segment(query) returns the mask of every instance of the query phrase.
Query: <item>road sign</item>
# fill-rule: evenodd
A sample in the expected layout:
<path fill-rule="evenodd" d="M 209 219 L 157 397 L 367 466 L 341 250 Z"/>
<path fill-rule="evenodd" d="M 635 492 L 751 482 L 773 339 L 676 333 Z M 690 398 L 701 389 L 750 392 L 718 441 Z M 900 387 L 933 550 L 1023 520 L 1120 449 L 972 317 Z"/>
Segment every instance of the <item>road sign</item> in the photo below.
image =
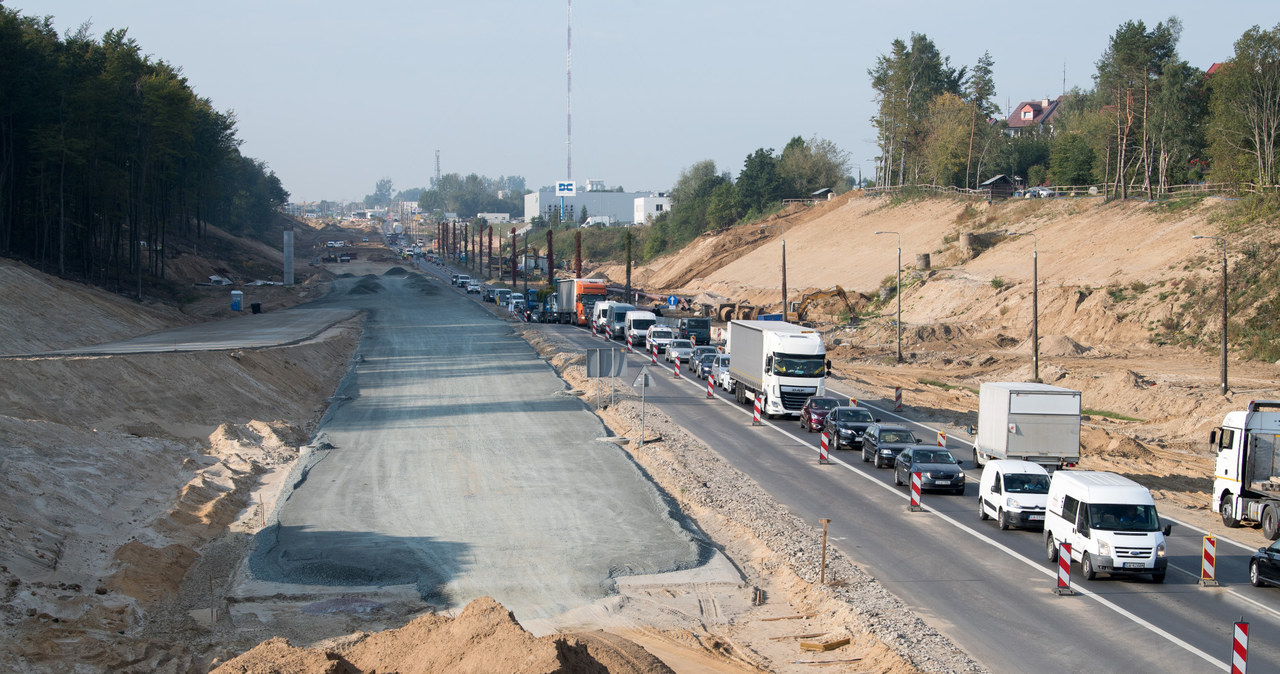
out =
<path fill-rule="evenodd" d="M 586 349 L 586 366 L 588 378 L 609 377 L 620 377 L 625 375 L 627 365 L 625 355 L 620 349 Z"/>
<path fill-rule="evenodd" d="M 575 196 L 576 190 L 576 183 L 570 180 L 568 181 L 558 181 L 556 185 L 556 197 L 570 197 Z"/>
<path fill-rule="evenodd" d="M 648 371 L 648 367 L 643 367 L 636 379 L 633 383 L 633 387 L 643 388 L 651 385 L 651 382 Z"/>
<path fill-rule="evenodd" d="M 666 301 L 669 306 L 674 307 L 678 304 L 678 298 L 673 295 L 669 295 Z"/>

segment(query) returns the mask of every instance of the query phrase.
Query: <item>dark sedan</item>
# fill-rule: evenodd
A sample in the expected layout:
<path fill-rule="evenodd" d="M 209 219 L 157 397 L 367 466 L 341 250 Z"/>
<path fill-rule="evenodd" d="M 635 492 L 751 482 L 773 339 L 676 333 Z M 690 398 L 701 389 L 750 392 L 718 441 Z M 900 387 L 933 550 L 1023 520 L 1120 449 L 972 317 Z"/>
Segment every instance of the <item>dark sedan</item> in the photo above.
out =
<path fill-rule="evenodd" d="M 859 407 L 845 406 L 838 406 L 829 412 L 823 426 L 823 430 L 829 434 L 831 445 L 835 449 L 859 447 L 864 433 L 868 426 L 874 423 L 874 419 L 868 410 Z"/>
<path fill-rule="evenodd" d="M 919 440 L 907 429 L 902 426 L 877 423 L 869 427 L 864 434 L 862 443 L 862 458 L 864 462 L 874 461 L 876 468 L 891 466 L 899 452 L 909 446 L 918 444 Z"/>
<path fill-rule="evenodd" d="M 695 372 L 698 378 L 702 379 L 706 379 L 710 376 L 713 362 L 719 354 L 713 352 L 696 355 L 693 360 L 696 367 Z"/>
<path fill-rule="evenodd" d="M 1255 586 L 1273 585 L 1280 586 L 1280 541 L 1272 543 L 1269 547 L 1260 548 L 1254 554 L 1250 562 L 1250 581 Z"/>
<path fill-rule="evenodd" d="M 822 396 L 815 396 L 807 399 L 800 413 L 800 426 L 810 432 L 814 432 L 822 428 L 830 411 L 839 406 L 838 399 Z"/>
<path fill-rule="evenodd" d="M 894 465 L 894 485 L 910 484 L 912 473 L 921 473 L 921 489 L 948 490 L 956 494 L 963 494 L 965 486 L 965 475 L 959 463 L 949 451 L 941 447 L 923 445 L 906 448 L 896 457 Z"/>

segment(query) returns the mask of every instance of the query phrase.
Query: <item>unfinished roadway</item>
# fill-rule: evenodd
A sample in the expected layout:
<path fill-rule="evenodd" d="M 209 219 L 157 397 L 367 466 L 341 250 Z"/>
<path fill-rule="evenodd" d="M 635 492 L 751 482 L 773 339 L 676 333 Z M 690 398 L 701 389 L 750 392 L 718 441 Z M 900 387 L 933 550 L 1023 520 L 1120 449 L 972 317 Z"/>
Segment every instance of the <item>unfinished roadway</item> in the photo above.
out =
<path fill-rule="evenodd" d="M 606 597 L 620 576 L 659 573 L 701 566 L 716 554 L 608 435 L 604 425 L 507 323 L 434 278 L 387 274 L 335 280 L 332 294 L 316 306 L 356 308 L 369 311 L 355 362 L 275 513 L 276 524 L 259 532 L 250 561 L 235 590 L 242 600 L 282 595 L 296 597 L 417 595 L 424 603 L 447 610 L 480 596 L 493 596 L 522 620 L 546 618 Z"/>

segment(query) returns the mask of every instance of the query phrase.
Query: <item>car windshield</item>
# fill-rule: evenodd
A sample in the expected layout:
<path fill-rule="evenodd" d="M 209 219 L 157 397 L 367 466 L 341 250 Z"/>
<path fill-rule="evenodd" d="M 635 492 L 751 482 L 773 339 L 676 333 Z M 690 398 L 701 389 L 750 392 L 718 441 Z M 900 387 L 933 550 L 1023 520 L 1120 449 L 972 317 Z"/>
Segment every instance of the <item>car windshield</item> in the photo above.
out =
<path fill-rule="evenodd" d="M 709 329 L 709 319 L 689 319 L 686 323 L 687 329 L 704 330 Z"/>
<path fill-rule="evenodd" d="M 1091 528 L 1106 530 L 1155 532 L 1159 530 L 1159 519 L 1154 505 L 1116 504 L 1089 504 L 1088 509 Z"/>
<path fill-rule="evenodd" d="M 821 377 L 825 375 L 825 354 L 809 355 L 779 354 L 774 355 L 773 362 L 773 374 L 797 377 Z"/>
<path fill-rule="evenodd" d="M 957 463 L 955 458 L 947 450 L 926 450 L 914 452 L 912 456 L 914 463 L 921 464 L 953 464 Z"/>
<path fill-rule="evenodd" d="M 895 431 L 891 432 L 884 432 L 881 436 L 881 442 L 886 443 L 908 443 L 915 444 L 916 438 L 909 432 L 904 432 Z"/>
<path fill-rule="evenodd" d="M 671 343 L 671 348 L 676 349 L 691 349 L 692 345 L 689 340 L 673 340 Z"/>
<path fill-rule="evenodd" d="M 1014 493 L 1039 494 L 1048 494 L 1050 479 L 1048 475 L 1034 474 L 1006 474 L 1003 478 L 1005 492 Z"/>
<path fill-rule="evenodd" d="M 838 400 L 831 398 L 811 398 L 809 404 L 811 409 L 822 410 L 828 411 L 838 406 Z"/>
<path fill-rule="evenodd" d="M 673 333 L 667 330 L 658 330 L 654 331 L 650 331 L 649 337 L 655 339 L 667 339 L 671 338 Z"/>
<path fill-rule="evenodd" d="M 854 408 L 848 408 L 844 409 L 838 409 L 831 413 L 837 422 L 871 422 L 873 420 L 870 414 L 867 410 Z"/>

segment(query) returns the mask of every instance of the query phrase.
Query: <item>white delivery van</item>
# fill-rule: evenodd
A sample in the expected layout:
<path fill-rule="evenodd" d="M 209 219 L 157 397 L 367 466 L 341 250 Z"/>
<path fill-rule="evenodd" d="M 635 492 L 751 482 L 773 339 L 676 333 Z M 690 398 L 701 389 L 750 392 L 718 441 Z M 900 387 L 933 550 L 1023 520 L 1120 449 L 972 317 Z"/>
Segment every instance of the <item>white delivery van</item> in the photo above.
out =
<path fill-rule="evenodd" d="M 987 463 L 983 470 L 978 492 L 979 517 L 982 521 L 994 516 L 1000 529 L 1004 530 L 1014 527 L 1043 527 L 1051 477 L 1042 465 L 1032 462 L 1016 460 L 995 460 Z"/>
<path fill-rule="evenodd" d="M 631 339 L 634 346 L 640 347 L 645 345 L 649 328 L 656 324 L 657 317 L 653 312 L 642 310 L 631 310 L 625 314 L 625 331 L 624 336 Z"/>
<path fill-rule="evenodd" d="M 1154 582 L 1161 583 L 1165 580 L 1167 565 L 1165 536 L 1170 535 L 1171 525 L 1162 525 L 1149 489 L 1130 479 L 1110 472 L 1058 470 L 1053 474 L 1049 491 L 1044 533 L 1047 559 L 1052 562 L 1057 560 L 1060 542 L 1071 544 L 1071 559 L 1080 561 L 1084 578 L 1091 580 L 1100 572 L 1115 574 L 1150 574 Z"/>
<path fill-rule="evenodd" d="M 593 305 L 591 323 L 595 328 L 597 333 L 607 334 L 607 324 L 612 312 L 612 307 L 619 302 L 606 300 L 597 302 Z"/>
<path fill-rule="evenodd" d="M 604 329 L 605 334 L 611 339 L 620 339 L 625 340 L 626 322 L 627 313 L 636 310 L 635 306 L 627 303 L 613 303 L 610 309 Z"/>

